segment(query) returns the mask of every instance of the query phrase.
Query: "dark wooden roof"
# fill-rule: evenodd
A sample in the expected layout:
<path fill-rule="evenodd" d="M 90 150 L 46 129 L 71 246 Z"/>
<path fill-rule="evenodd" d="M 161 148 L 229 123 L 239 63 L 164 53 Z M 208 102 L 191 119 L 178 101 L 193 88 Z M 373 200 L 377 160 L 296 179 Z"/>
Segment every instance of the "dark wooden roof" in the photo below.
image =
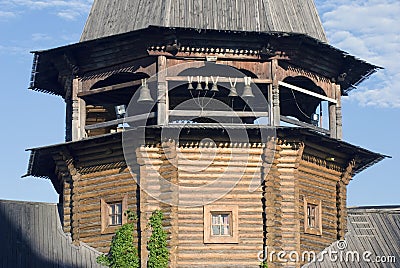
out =
<path fill-rule="evenodd" d="M 277 31 L 292 33 L 303 33 L 325 42 L 327 41 L 318 13 L 313 0 L 192 0 L 94 0 L 93 6 L 86 23 L 82 36 L 80 41 L 86 41 L 145 28 L 151 25 L 158 26 L 239 31 L 256 31 L 260 32 Z"/>
<path fill-rule="evenodd" d="M 122 145 L 122 137 L 121 133 L 98 136 L 78 141 L 43 147 L 30 149 L 31 153 L 27 174 L 24 176 L 32 176 L 50 179 L 57 191 L 60 184 L 55 176 L 55 164 L 52 156 L 59 154 L 60 151 L 67 150 L 76 157 L 75 166 L 81 172 L 90 171 L 91 168 L 103 168 L 107 169 L 111 165 L 126 165 Z M 328 154 L 339 150 L 341 154 L 347 156 L 341 160 L 337 159 L 338 162 L 343 162 L 343 165 L 352 159 L 356 159 L 355 174 L 356 174 L 384 159 L 386 156 L 376 153 L 367 150 L 336 139 L 332 139 L 309 129 L 302 128 L 280 127 L 276 131 L 277 136 L 283 139 L 294 139 L 302 140 L 306 143 L 321 144 L 331 152 L 326 152 Z M 203 124 L 186 124 L 185 128 L 190 129 L 190 134 L 184 139 L 197 139 L 205 135 L 214 139 L 221 138 L 221 127 L 210 127 Z M 255 137 L 255 140 L 259 138 L 258 134 L 261 128 L 264 131 L 268 131 L 269 127 L 256 125 L 244 125 L 238 126 L 225 127 L 234 130 L 235 128 L 242 131 L 245 126 L 249 134 L 249 138 Z M 151 126 L 147 127 L 146 137 L 156 140 L 160 135 L 161 131 L 183 127 L 179 125 L 170 125 L 162 128 L 158 126 Z M 95 161 L 86 159 L 81 161 L 79 156 L 84 154 L 87 149 L 100 148 L 105 152 L 99 151 L 98 154 L 104 153 L 104 157 Z M 113 153 L 112 157 L 107 155 L 108 148 L 113 148 Z"/>
<path fill-rule="evenodd" d="M 187 47 L 204 50 L 206 55 L 215 49 L 221 49 L 228 51 L 242 51 L 246 54 L 256 53 L 261 58 L 269 56 L 263 54 L 267 46 L 274 53 L 286 53 L 289 58 L 286 62 L 328 78 L 338 80 L 345 95 L 359 83 L 376 71 L 379 67 L 359 59 L 316 39 L 303 34 L 276 32 L 240 32 L 209 30 L 198 30 L 191 28 L 169 28 L 152 26 L 148 28 L 118 35 L 79 43 L 48 50 L 35 52 L 31 83 L 30 89 L 61 96 L 65 96 L 65 88 L 60 83 L 60 78 L 73 75 L 84 76 L 90 75 L 102 69 L 131 63 L 136 59 L 148 56 L 148 51 L 157 47 L 164 47 L 176 43 L 180 45 L 182 52 Z M 343 73 L 347 74 L 342 80 L 338 79 Z"/>
<path fill-rule="evenodd" d="M 62 267 L 69 268 L 104 267 L 96 263 L 96 257 L 101 254 L 84 244 L 77 246 L 73 245 L 70 237 L 63 232 L 57 205 L 55 204 L 0 200 L 0 242 L 1 246 L 0 255 L 0 267 L 30 267 L 51 268 Z"/>
<path fill-rule="evenodd" d="M 345 241 L 347 242 L 347 246 L 344 252 L 358 252 L 360 256 L 360 261 L 337 262 L 330 261 L 329 257 L 325 258 L 323 262 L 317 262 L 308 264 L 302 267 L 313 268 L 328 268 L 332 267 L 345 268 L 383 267 L 399 267 L 400 255 L 400 206 L 388 206 L 386 207 L 368 207 L 352 208 L 348 209 L 348 232 L 345 236 Z M 396 260 L 396 264 L 392 262 L 382 263 L 367 262 L 362 258 L 362 254 L 367 251 L 373 253 L 369 258 L 374 261 L 376 256 L 385 257 L 394 256 Z M 340 252 L 336 243 L 335 243 L 325 250 L 332 250 Z"/>

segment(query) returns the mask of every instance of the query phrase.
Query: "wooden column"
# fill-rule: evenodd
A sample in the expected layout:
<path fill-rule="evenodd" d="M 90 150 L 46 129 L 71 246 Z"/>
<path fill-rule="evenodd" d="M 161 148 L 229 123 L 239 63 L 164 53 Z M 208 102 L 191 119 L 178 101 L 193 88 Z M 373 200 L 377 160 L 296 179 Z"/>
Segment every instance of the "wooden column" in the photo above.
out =
<path fill-rule="evenodd" d="M 159 56 L 158 59 L 157 69 L 158 73 L 158 78 L 157 76 L 158 81 L 157 86 L 158 84 L 157 101 L 157 124 L 160 125 L 164 125 L 168 124 L 169 118 L 169 109 L 168 86 L 168 82 L 166 81 L 167 71 L 166 72 L 167 64 L 167 60 L 165 56 Z"/>
<path fill-rule="evenodd" d="M 336 111 L 337 105 L 334 103 L 329 102 L 329 121 L 330 137 L 336 139 L 337 137 L 337 124 Z M 331 97 L 332 98 L 336 100 L 337 100 L 336 93 L 336 84 L 332 84 Z"/>
<path fill-rule="evenodd" d="M 347 187 L 351 179 L 352 179 L 355 162 L 353 159 L 348 165 L 342 175 L 340 180 L 337 184 L 337 224 L 338 222 L 337 229 L 337 239 L 344 239 L 345 234 L 347 230 Z"/>
<path fill-rule="evenodd" d="M 273 81 L 272 88 L 272 110 L 273 112 L 271 116 L 272 116 L 273 120 L 273 126 L 280 126 L 280 110 L 279 89 L 279 81 L 277 76 L 278 68 L 278 60 L 273 58 L 272 62 L 271 66 L 272 66 L 271 72 L 271 76 Z"/>
<path fill-rule="evenodd" d="M 178 204 L 178 192 L 174 185 L 178 185 L 178 162 L 176 148 L 176 141 L 167 141 L 162 143 L 160 150 L 160 159 L 162 164 L 159 170 L 161 176 L 160 179 L 160 198 L 162 202 L 160 206 L 162 211 L 164 214 L 164 227 L 166 228 L 168 237 L 168 246 L 170 254 L 170 262 L 169 267 L 173 268 L 177 267 L 178 247 L 178 206 L 172 204 Z"/>
<path fill-rule="evenodd" d="M 72 82 L 72 94 L 71 98 L 72 102 L 72 116 L 71 121 L 72 119 L 71 129 L 72 141 L 77 141 L 83 139 L 85 136 L 85 132 L 86 110 L 86 105 L 84 100 L 80 98 L 78 98 L 78 93 L 81 92 L 82 88 L 82 84 L 79 79 L 80 78 L 75 78 Z"/>
<path fill-rule="evenodd" d="M 336 126 L 337 130 L 336 132 L 337 134 L 336 138 L 340 140 L 343 138 L 342 129 L 342 117 L 341 98 L 341 90 L 340 85 L 337 85 L 336 88 L 336 97 L 338 104 L 337 102 L 336 109 Z"/>
<path fill-rule="evenodd" d="M 72 239 L 74 244 L 78 245 L 80 240 L 80 219 L 81 215 L 80 206 L 80 200 L 79 187 L 81 176 L 77 170 L 75 166 L 74 160 L 70 153 L 66 150 L 62 152 L 62 157 L 64 161 L 69 173 L 71 177 L 71 185 L 72 183 L 70 198 L 71 196 L 71 211 L 70 209 L 71 217 L 71 233 Z"/>

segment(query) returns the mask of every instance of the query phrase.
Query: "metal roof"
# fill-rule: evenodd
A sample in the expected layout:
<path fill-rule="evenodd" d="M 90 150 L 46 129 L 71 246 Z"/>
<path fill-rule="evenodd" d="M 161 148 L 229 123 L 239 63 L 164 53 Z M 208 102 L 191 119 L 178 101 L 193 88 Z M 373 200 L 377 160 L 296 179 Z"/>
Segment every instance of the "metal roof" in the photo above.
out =
<path fill-rule="evenodd" d="M 386 206 L 382 207 L 370 207 L 348 208 L 348 232 L 345 236 L 345 242 L 335 243 L 326 249 L 327 252 L 331 251 L 342 252 L 345 257 L 348 252 L 354 253 L 357 252 L 360 257 L 359 262 L 356 258 L 354 262 L 351 256 L 347 259 L 334 261 L 327 257 L 321 262 L 318 261 L 302 266 L 308 268 L 321 268 L 336 267 L 343 268 L 386 267 L 399 267 L 400 257 L 400 206 Z M 386 263 L 377 263 L 377 257 L 386 259 Z M 366 258 L 362 258 L 364 253 L 368 251 Z M 369 257 L 369 251 L 371 254 Z"/>
<path fill-rule="evenodd" d="M 2 246 L 0 253 L 0 267 L 39 267 L 43 268 L 68 267 L 100 267 L 104 267 L 96 263 L 96 257 L 100 255 L 99 252 L 82 243 L 78 246 L 72 244 L 71 237 L 67 235 L 63 232 L 60 220 L 59 207 L 55 204 L 29 202 L 0 200 L 0 242 Z"/>
<path fill-rule="evenodd" d="M 80 40 L 85 41 L 146 28 L 151 25 L 157 26 L 239 31 L 256 31 L 261 32 L 276 31 L 300 33 L 306 34 L 322 41 L 327 42 L 325 33 L 313 0 L 192 0 L 155 0 L 151 1 L 145 0 L 94 0 L 93 5 Z"/>

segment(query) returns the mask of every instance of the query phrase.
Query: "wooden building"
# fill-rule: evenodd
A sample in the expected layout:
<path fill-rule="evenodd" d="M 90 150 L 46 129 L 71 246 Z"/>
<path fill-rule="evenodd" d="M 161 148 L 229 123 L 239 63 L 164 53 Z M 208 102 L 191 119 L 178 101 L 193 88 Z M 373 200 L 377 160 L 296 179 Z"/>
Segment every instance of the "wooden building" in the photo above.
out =
<path fill-rule="evenodd" d="M 31 89 L 60 96 L 66 101 L 66 143 L 32 149 L 27 175 L 47 178 L 51 180 L 63 206 L 62 220 L 64 231 L 71 234 L 73 240 L 83 242 L 100 251 L 107 252 L 114 232 L 126 220 L 121 212 L 129 208 L 135 210 L 139 216 L 136 237 L 143 268 L 147 266 L 148 218 L 155 209 L 164 211 L 170 254 L 170 267 L 259 267 L 258 255 L 266 249 L 277 251 L 320 251 L 346 234 L 346 187 L 354 175 L 381 160 L 384 156 L 342 141 L 341 98 L 379 68 L 329 45 L 312 0 L 262 1 L 217 0 L 201 1 L 121 1 L 95 0 L 80 43 L 34 53 Z M 303 263 L 285 262 L 274 257 L 267 267 L 300 267 Z M 204 101 L 222 105 L 204 105 Z"/>

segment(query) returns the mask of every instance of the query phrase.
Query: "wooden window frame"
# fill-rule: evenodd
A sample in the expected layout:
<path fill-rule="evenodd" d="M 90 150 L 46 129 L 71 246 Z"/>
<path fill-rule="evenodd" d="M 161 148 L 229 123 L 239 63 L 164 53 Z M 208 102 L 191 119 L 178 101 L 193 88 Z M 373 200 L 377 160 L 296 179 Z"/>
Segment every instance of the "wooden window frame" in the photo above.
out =
<path fill-rule="evenodd" d="M 239 243 L 238 215 L 238 205 L 207 205 L 203 207 L 204 232 L 204 244 L 235 244 Z M 216 236 L 212 235 L 212 214 L 228 214 L 230 220 L 229 224 L 230 230 L 230 235 L 226 235 Z"/>
<path fill-rule="evenodd" d="M 101 198 L 101 234 L 108 234 L 113 233 L 124 224 L 127 223 L 127 217 L 125 214 L 128 208 L 128 204 L 127 202 L 128 198 L 125 194 L 125 196 L 117 198 Z M 122 204 L 122 224 L 120 225 L 109 225 L 109 204 L 120 203 Z"/>
<path fill-rule="evenodd" d="M 308 234 L 316 235 L 321 236 L 322 234 L 322 204 L 321 200 L 311 199 L 313 198 L 304 197 L 304 232 Z M 316 226 L 309 226 L 308 221 L 309 216 L 308 213 L 308 206 L 311 205 L 315 207 L 316 208 L 315 213 L 315 222 Z"/>

